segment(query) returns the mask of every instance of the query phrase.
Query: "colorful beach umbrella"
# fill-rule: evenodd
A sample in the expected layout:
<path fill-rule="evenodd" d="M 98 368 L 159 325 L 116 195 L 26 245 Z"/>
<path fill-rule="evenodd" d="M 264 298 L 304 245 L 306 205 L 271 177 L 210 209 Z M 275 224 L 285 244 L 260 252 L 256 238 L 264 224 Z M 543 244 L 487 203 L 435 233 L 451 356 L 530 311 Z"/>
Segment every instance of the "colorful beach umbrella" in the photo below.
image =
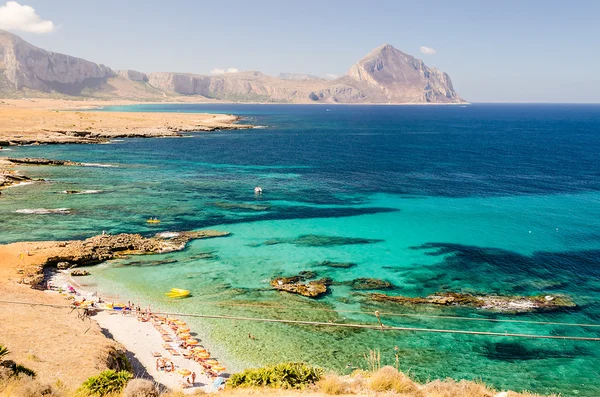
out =
<path fill-rule="evenodd" d="M 211 360 L 207 360 L 206 363 L 212 366 L 214 365 L 218 365 L 219 364 L 217 360 L 213 359 L 209 359 Z"/>
<path fill-rule="evenodd" d="M 223 366 L 218 365 L 210 367 L 215 371 L 220 372 L 226 371 L 225 370 L 227 369 Z"/>
<path fill-rule="evenodd" d="M 192 372 L 190 370 L 186 369 L 182 369 L 184 368 L 177 370 L 177 373 L 183 376 L 189 376 Z"/>
<path fill-rule="evenodd" d="M 190 339 L 192 336 L 188 333 L 180 333 L 182 334 L 178 334 L 178 337 L 185 340 L 188 339 Z"/>
<path fill-rule="evenodd" d="M 202 353 L 197 353 L 196 356 L 197 357 L 201 359 L 206 359 L 210 357 L 210 353 L 206 352 L 200 352 Z"/>
<path fill-rule="evenodd" d="M 191 338 L 187 340 L 186 339 L 186 343 L 189 345 L 194 346 L 199 344 L 199 341 L 195 339 L 191 339 Z"/>

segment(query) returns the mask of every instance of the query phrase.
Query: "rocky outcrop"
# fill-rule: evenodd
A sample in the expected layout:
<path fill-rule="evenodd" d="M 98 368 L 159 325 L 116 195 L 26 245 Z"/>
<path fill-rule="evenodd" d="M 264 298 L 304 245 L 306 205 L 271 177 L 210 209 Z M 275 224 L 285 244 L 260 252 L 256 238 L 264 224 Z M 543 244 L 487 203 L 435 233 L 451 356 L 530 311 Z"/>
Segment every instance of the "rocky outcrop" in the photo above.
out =
<path fill-rule="evenodd" d="M 290 277 L 278 277 L 270 281 L 270 283 L 273 288 L 277 290 L 301 295 L 306 297 L 317 298 L 329 292 L 328 287 L 332 281 L 328 278 L 323 278 L 318 280 L 314 280 L 306 282 L 307 278 L 311 278 L 315 276 L 314 273 L 310 274 L 302 273 L 298 275 Z"/>
<path fill-rule="evenodd" d="M 26 176 L 8 172 L 0 170 L 0 184 L 0 189 L 6 187 L 25 182 L 29 182 L 33 180 Z"/>
<path fill-rule="evenodd" d="M 114 235 L 104 234 L 92 237 L 85 240 L 79 240 L 60 242 L 56 244 L 35 268 L 22 273 L 21 283 L 39 287 L 44 281 L 43 269 L 47 267 L 55 267 L 64 270 L 79 266 L 92 265 L 121 256 L 172 252 L 184 249 L 188 242 L 195 239 L 203 239 L 227 236 L 231 233 L 212 230 L 204 230 L 202 231 L 178 232 L 170 232 L 160 233 L 152 237 L 144 237 L 138 234 L 120 234 Z"/>
<path fill-rule="evenodd" d="M 7 158 L 6 160 L 11 163 L 16 164 L 39 165 L 67 166 L 81 166 L 81 163 L 75 162 L 68 160 L 58 160 L 42 158 Z"/>
<path fill-rule="evenodd" d="M 133 70 L 117 70 L 116 74 L 129 80 L 136 82 L 148 82 L 148 76 L 144 73 Z"/>
<path fill-rule="evenodd" d="M 139 254 L 162 253 L 182 250 L 190 240 L 228 236 L 230 233 L 211 230 L 207 231 L 164 233 L 149 238 L 136 234 L 98 235 L 82 241 L 71 241 L 65 244 L 59 255 L 50 257 L 46 261 L 46 266 L 53 266 L 61 262 L 66 262 L 72 265 L 78 266 L 96 264 L 113 258 L 120 255 L 133 254 Z"/>
<path fill-rule="evenodd" d="M 446 292 L 423 297 L 415 297 L 393 296 L 377 293 L 369 294 L 370 299 L 381 302 L 389 302 L 404 305 L 427 305 L 450 306 L 464 306 L 473 307 L 485 310 L 519 313 L 522 312 L 545 311 L 556 310 L 564 308 L 575 307 L 575 303 L 569 298 L 565 296 L 556 295 L 534 296 L 511 296 L 489 295 L 476 295 L 463 293 Z"/>
<path fill-rule="evenodd" d="M 30 89 L 45 92 L 55 92 L 72 95 L 79 95 L 87 88 L 97 87 L 106 82 L 108 78 L 115 76 L 114 72 L 106 66 L 71 56 L 47 51 L 32 45 L 13 34 L 0 30 L 0 45 L 1 85 L 4 91 Z"/>

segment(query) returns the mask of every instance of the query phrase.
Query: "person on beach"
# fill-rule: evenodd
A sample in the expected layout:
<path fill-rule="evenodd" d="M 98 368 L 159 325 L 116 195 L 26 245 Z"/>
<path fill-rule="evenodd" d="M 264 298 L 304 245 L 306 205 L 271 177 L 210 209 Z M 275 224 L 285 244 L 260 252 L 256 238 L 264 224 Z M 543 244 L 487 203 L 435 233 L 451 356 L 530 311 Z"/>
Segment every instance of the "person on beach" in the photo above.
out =
<path fill-rule="evenodd" d="M 156 371 L 159 371 L 160 363 L 160 358 L 157 358 L 156 363 Z"/>
<path fill-rule="evenodd" d="M 192 372 L 192 384 L 195 384 L 196 377 L 196 373 L 194 372 Z"/>

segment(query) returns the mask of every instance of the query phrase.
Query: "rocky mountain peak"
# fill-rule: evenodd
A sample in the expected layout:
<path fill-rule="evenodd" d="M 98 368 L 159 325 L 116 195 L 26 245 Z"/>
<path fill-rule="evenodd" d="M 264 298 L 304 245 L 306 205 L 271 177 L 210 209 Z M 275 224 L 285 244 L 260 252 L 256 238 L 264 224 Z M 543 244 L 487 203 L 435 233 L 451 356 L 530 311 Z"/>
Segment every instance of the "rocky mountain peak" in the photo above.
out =
<path fill-rule="evenodd" d="M 347 73 L 347 77 L 369 87 L 383 90 L 391 101 L 397 101 L 401 99 L 407 102 L 462 102 L 462 100 L 453 89 L 449 76 L 435 68 L 429 68 L 422 61 L 400 51 L 387 43 L 376 48 L 351 67 Z"/>

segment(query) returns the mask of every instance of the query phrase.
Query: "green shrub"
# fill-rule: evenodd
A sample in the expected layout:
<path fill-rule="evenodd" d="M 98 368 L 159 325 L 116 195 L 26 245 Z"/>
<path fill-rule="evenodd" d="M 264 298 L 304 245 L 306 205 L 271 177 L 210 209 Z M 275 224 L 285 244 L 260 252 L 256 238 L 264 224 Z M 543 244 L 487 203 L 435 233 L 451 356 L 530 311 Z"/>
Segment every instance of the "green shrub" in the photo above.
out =
<path fill-rule="evenodd" d="M 80 390 L 84 395 L 101 397 L 113 393 L 120 393 L 126 385 L 129 380 L 133 378 L 133 376 L 130 372 L 124 371 L 105 370 L 96 376 L 91 377 L 84 382 L 80 389 Z"/>
<path fill-rule="evenodd" d="M 14 374 L 16 375 L 23 374 L 27 376 L 34 377 L 36 376 L 36 372 L 22 365 L 17 364 L 13 370 Z"/>
<path fill-rule="evenodd" d="M 323 375 L 323 370 L 317 367 L 310 366 L 304 363 L 292 363 L 283 363 L 256 369 L 247 369 L 240 373 L 233 374 L 228 381 L 227 384 L 232 387 L 250 387 L 265 386 L 288 389 L 302 389 L 309 385 L 316 383 Z"/>

